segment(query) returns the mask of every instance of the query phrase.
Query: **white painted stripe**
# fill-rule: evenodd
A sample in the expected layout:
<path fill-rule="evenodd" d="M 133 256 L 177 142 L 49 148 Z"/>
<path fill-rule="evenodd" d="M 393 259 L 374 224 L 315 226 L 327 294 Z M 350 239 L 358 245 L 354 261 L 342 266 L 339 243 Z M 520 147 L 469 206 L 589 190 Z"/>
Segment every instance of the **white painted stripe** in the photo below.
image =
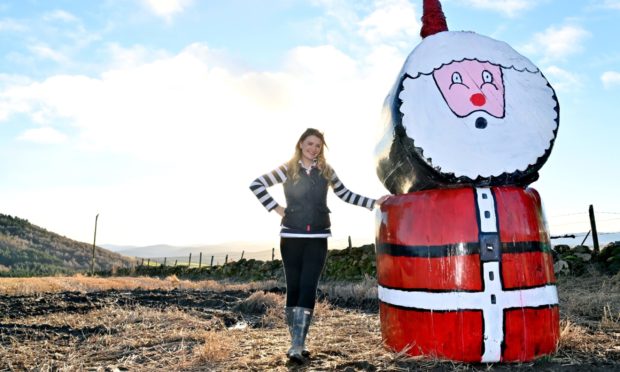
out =
<path fill-rule="evenodd" d="M 484 347 L 484 352 L 482 356 L 482 362 L 500 361 L 501 357 L 501 344 L 504 337 L 503 328 L 503 309 L 500 304 L 500 300 L 502 293 L 501 283 L 499 279 L 500 270 L 498 262 L 489 262 L 483 264 L 483 274 L 485 290 L 483 291 L 484 297 L 480 305 L 483 311 L 484 333 L 483 337 Z M 495 304 L 492 303 L 492 296 L 495 296 Z M 490 280 L 490 273 L 493 273 L 493 280 Z"/>
<path fill-rule="evenodd" d="M 489 188 L 476 188 L 477 198 L 480 216 L 479 215 L 480 223 L 480 231 L 486 233 L 497 233 L 497 217 L 495 211 L 495 203 L 492 192 Z"/>
<path fill-rule="evenodd" d="M 481 309 L 480 303 L 483 299 L 483 292 L 440 292 L 406 291 L 395 289 L 391 289 L 380 286 L 378 288 L 378 296 L 380 300 L 386 303 L 397 306 L 416 308 L 426 310 L 449 311 L 453 311 L 469 309 Z"/>
<path fill-rule="evenodd" d="M 501 305 L 504 308 L 535 307 L 550 305 L 555 305 L 559 303 L 556 285 L 545 285 L 547 286 L 520 290 L 508 291 L 504 293 L 511 293 L 511 296 L 503 296 L 497 299 L 503 301 Z"/>

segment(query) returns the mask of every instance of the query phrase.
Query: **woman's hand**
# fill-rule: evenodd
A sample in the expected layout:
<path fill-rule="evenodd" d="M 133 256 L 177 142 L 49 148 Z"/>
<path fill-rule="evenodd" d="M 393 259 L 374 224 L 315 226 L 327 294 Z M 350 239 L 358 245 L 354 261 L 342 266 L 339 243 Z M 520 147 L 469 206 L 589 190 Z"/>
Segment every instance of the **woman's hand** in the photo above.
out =
<path fill-rule="evenodd" d="M 277 206 L 275 209 L 276 213 L 278 213 L 283 219 L 285 216 L 285 208 L 281 206 Z"/>
<path fill-rule="evenodd" d="M 375 206 L 380 206 L 392 195 L 383 195 L 375 201 Z"/>

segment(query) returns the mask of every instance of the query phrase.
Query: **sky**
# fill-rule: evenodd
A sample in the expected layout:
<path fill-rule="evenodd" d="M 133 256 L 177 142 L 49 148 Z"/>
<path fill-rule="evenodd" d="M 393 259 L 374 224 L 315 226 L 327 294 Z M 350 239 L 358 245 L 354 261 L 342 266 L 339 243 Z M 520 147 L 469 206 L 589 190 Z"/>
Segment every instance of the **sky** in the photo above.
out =
<path fill-rule="evenodd" d="M 248 188 L 252 180 L 288 160 L 302 131 L 309 126 L 325 131 L 328 160 L 346 186 L 356 193 L 375 198 L 388 193 L 375 174 L 374 151 L 382 126 L 380 116 L 384 100 L 408 54 L 420 43 L 421 0 L 231 0 L 227 1 L 169 0 L 17 0 L 0 2 L 0 213 L 24 218 L 41 227 L 79 241 L 92 242 L 95 217 L 98 213 L 97 243 L 141 246 L 155 244 L 194 245 L 249 241 L 278 246 L 279 218 L 275 213 L 267 213 Z M 594 205 L 599 232 L 620 232 L 620 173 L 617 148 L 620 135 L 617 112 L 620 101 L 620 0 L 443 0 L 442 5 L 450 29 L 472 31 L 506 42 L 537 65 L 556 91 L 560 104 L 560 128 L 552 154 L 532 186 L 540 192 L 552 235 L 589 231 L 588 206 Z M 354 246 L 374 242 L 375 213 L 344 203 L 330 193 L 328 201 L 332 214 L 332 248 L 339 248 L 351 236 Z M 280 185 L 269 189 L 276 200 L 285 203 Z"/>

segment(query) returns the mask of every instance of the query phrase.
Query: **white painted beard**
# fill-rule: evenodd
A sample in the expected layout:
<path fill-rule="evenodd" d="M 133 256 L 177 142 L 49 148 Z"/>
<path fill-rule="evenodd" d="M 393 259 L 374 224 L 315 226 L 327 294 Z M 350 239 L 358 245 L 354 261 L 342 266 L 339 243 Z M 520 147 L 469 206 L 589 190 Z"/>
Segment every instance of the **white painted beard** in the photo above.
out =
<path fill-rule="evenodd" d="M 504 173 L 524 172 L 532 166 L 542 166 L 540 159 L 552 145 L 558 125 L 558 114 L 555 109 L 557 105 L 553 91 L 541 73 L 520 72 L 513 69 L 502 68 L 505 87 L 505 118 L 496 118 L 482 111 L 474 112 L 464 118 L 457 117 L 450 109 L 439 91 L 431 75 L 420 75 L 417 79 L 406 78 L 403 82 L 403 89 L 399 95 L 401 102 L 400 111 L 403 115 L 402 122 L 408 137 L 413 139 L 415 146 L 423 151 L 424 161 L 437 171 L 443 174 L 453 173 L 457 177 L 464 176 L 474 180 L 478 177 L 497 177 Z M 488 124 L 482 130 L 476 127 L 477 118 L 484 118 Z"/>

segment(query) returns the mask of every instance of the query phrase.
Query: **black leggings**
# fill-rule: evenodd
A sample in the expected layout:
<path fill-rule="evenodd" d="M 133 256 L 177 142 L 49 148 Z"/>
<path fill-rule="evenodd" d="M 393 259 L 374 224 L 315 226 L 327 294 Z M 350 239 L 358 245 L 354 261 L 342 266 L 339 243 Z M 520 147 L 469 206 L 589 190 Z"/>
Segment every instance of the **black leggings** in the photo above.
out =
<path fill-rule="evenodd" d="M 284 267 L 287 286 L 287 294 L 286 307 L 295 307 L 295 306 L 313 309 L 315 304 L 318 282 L 326 260 L 327 254 L 327 238 L 286 238 L 282 237 L 280 248 Z"/>

